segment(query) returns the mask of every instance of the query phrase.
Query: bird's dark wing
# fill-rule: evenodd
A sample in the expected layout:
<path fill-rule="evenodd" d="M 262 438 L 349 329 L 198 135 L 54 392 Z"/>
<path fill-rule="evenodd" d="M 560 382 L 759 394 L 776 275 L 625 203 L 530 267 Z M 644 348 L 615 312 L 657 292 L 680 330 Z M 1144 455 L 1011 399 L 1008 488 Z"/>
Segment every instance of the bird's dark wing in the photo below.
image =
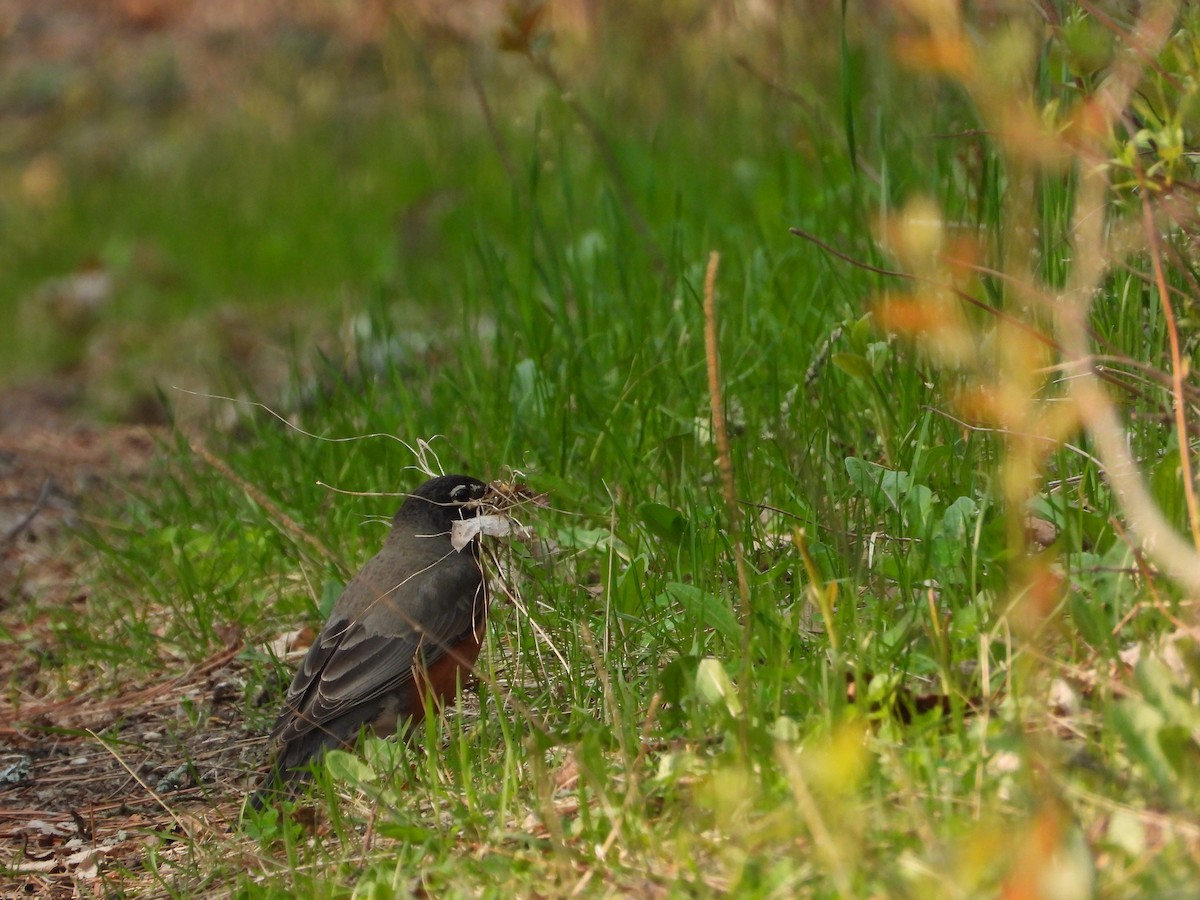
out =
<path fill-rule="evenodd" d="M 361 705 L 395 691 L 414 676 L 414 664 L 431 664 L 469 634 L 479 620 L 478 613 L 485 601 L 483 581 L 478 561 L 469 553 L 459 554 L 448 548 L 448 555 L 433 566 L 407 577 L 393 570 L 392 578 L 384 577 L 376 558 L 347 586 L 330 619 L 305 658 L 292 683 L 272 736 L 286 744 Z"/>

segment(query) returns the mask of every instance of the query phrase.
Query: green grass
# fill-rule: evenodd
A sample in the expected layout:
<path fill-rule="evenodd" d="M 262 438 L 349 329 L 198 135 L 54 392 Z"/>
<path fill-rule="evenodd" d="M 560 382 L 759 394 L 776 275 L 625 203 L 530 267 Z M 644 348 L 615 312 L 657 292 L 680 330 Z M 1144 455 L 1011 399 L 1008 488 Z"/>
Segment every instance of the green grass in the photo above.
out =
<path fill-rule="evenodd" d="M 269 684 L 274 665 L 255 646 L 302 622 L 317 622 L 337 587 L 377 547 L 396 500 L 336 495 L 317 482 L 352 491 L 400 492 L 420 482 L 408 444 L 429 439 L 445 470 L 503 477 L 510 467 L 550 494 L 552 507 L 535 523 L 557 550 L 548 560 L 514 549 L 514 580 L 525 609 L 498 604 L 482 660 L 479 715 L 455 716 L 409 748 L 373 741 L 358 758 L 334 756 L 316 789 L 323 825 L 313 836 L 268 814 L 242 824 L 251 845 L 223 836 L 197 842 L 190 861 L 162 874 L 161 890 L 186 895 L 234 886 L 239 897 L 445 895 L 1040 896 L 1020 880 L 1059 877 L 1045 896 L 1185 895 L 1195 878 L 1195 678 L 1149 660 L 1156 638 L 1172 628 L 1163 608 L 1190 617 L 1165 580 L 1140 580 L 1110 517 L 1119 512 L 1097 468 L 1078 454 L 1056 450 L 1047 459 L 1030 510 L 1059 527 L 1055 547 L 1041 555 L 1014 545 L 1003 440 L 941 415 L 974 383 L 971 371 L 943 367 L 863 316 L 880 287 L 896 287 L 789 234 L 792 225 L 856 258 L 892 268 L 870 237 L 876 219 L 918 192 L 934 197 L 948 217 L 994 241 L 1018 189 L 993 146 L 976 139 L 931 138 L 981 126 L 959 91 L 896 71 L 879 44 L 816 54 L 811 70 L 783 68 L 813 108 L 791 104 L 674 22 L 666 74 L 635 69 L 639 42 L 600 55 L 614 67 L 578 78 L 576 98 L 606 131 L 616 172 L 568 105 L 536 82 L 536 73 L 509 59 L 491 74 L 513 181 L 475 112 L 436 93 L 402 117 L 298 118 L 297 131 L 278 143 L 242 126 L 220 128 L 202 150 L 183 150 L 164 182 L 137 161 L 109 181 L 80 186 L 43 227 L 62 226 L 62 241 L 32 235 L 28 282 L 95 251 L 116 260 L 137 240 L 154 240 L 176 274 L 165 288 L 146 283 L 113 315 L 136 316 L 161 303 L 171 315 L 220 300 L 341 306 L 360 323 L 347 356 L 324 359 L 300 345 L 294 415 L 304 433 L 248 407 L 235 440 L 211 442 L 236 480 L 196 459 L 183 441 L 166 449 L 163 472 L 99 539 L 105 561 L 86 630 L 61 622 L 67 665 L 106 673 L 114 683 L 165 658 L 205 659 L 237 628 L 256 677 Z M 739 519 L 728 522 L 711 440 L 701 304 L 708 251 L 719 250 L 719 322 L 726 408 L 732 425 Z M 1123 353 L 1162 368 L 1164 324 L 1136 271 L 1117 271 L 1106 283 L 1094 326 Z M 1069 177 L 1048 177 L 1037 195 L 1045 234 L 1039 274 L 1057 284 L 1068 266 L 1062 238 L 1073 189 Z M 1171 446 L 1170 426 L 1137 429 L 1137 451 L 1182 526 L 1173 466 L 1155 463 Z M 430 192 L 450 192 L 436 225 L 398 252 L 393 217 Z M 1042 570 L 1062 575 L 1044 619 L 1022 621 L 1019 604 Z M 750 610 L 741 616 L 732 544 L 747 548 Z M 1002 279 L 989 279 L 977 293 L 1016 308 Z M 1072 685 L 1073 709 L 1048 702 L 1051 679 Z M 1154 388 L 1132 408 L 1160 411 L 1166 395 Z M 815 568 L 808 572 L 793 539 L 802 527 Z M 945 699 L 925 713 L 897 714 L 909 701 Z M 1144 663 L 1130 671 L 1118 652 L 1141 645 Z M 291 519 L 284 522 L 242 488 L 257 489 Z M 837 595 L 827 619 L 809 589 Z M 807 379 L 818 350 L 830 340 L 833 355 Z M 788 19 L 778 40 L 799 40 L 800 25 Z M 862 166 L 848 159 L 848 116 Z M 317 536 L 335 560 L 314 551 L 304 534 Z M 264 728 L 273 708 L 246 710 Z M 1049 94 L 1072 89 L 1046 75 Z"/>

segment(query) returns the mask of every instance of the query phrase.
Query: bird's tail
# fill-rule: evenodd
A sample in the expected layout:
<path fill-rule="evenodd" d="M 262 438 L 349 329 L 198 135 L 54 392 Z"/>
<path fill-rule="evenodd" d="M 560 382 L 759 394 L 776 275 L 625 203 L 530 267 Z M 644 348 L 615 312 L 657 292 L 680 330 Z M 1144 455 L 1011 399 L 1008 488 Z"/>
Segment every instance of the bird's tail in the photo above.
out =
<path fill-rule="evenodd" d="M 294 799 L 302 785 L 312 780 L 312 766 L 320 761 L 327 750 L 337 747 L 352 747 L 353 743 L 346 740 L 334 729 L 326 727 L 312 730 L 292 741 L 282 745 L 275 756 L 270 768 L 248 800 L 250 807 L 257 811 L 271 804 L 287 799 Z"/>
<path fill-rule="evenodd" d="M 298 784 L 305 780 L 305 773 L 285 770 L 280 763 L 281 755 L 274 762 L 247 801 L 249 807 L 257 812 L 282 800 L 294 798 Z"/>
<path fill-rule="evenodd" d="M 313 753 L 312 748 L 289 745 L 281 748 L 273 760 L 271 766 L 247 801 L 250 808 L 260 811 L 267 806 L 281 801 L 294 799 L 300 787 L 312 779 L 311 763 L 314 758 L 319 758 L 321 752 Z"/>

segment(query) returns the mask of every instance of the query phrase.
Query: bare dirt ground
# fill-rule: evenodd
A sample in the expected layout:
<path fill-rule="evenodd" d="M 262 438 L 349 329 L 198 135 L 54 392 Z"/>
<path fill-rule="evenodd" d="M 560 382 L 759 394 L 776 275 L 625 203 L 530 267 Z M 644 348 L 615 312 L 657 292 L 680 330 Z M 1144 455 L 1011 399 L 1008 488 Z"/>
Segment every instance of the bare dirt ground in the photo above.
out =
<path fill-rule="evenodd" d="M 224 829 L 235 818 L 246 782 L 264 755 L 263 738 L 247 732 L 241 721 L 238 642 L 188 670 L 163 671 L 161 678 L 130 685 L 117 696 L 101 694 L 95 685 L 65 683 L 62 673 L 44 664 L 60 640 L 52 624 L 63 611 L 82 615 L 89 597 L 89 549 L 81 531 L 89 527 L 89 512 L 115 481 L 135 482 L 151 471 L 159 434 L 139 426 L 98 426 L 82 422 L 65 408 L 65 398 L 51 389 L 18 388 L 0 392 L 0 631 L 10 638 L 0 644 L 0 885 L 0 896 L 68 897 L 106 894 L 103 872 L 140 869 L 150 842 L 160 845 L 204 827 Z"/>

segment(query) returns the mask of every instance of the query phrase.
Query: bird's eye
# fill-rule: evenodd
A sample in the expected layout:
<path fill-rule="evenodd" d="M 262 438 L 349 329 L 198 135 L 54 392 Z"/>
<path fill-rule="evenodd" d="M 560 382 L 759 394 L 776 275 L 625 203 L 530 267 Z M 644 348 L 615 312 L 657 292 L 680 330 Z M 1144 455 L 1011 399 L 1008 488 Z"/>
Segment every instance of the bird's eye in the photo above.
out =
<path fill-rule="evenodd" d="M 449 495 L 451 500 L 458 501 L 465 500 L 469 495 L 470 487 L 466 484 L 459 484 L 452 488 Z"/>

